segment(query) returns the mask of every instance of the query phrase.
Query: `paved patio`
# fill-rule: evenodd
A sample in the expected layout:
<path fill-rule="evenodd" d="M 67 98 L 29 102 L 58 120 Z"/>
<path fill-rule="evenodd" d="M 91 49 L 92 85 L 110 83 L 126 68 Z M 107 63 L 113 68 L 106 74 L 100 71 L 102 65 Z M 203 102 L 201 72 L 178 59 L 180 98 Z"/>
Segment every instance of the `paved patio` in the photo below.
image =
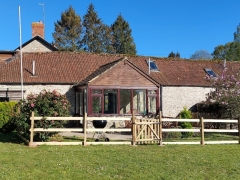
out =
<path fill-rule="evenodd" d="M 105 133 L 106 138 L 109 138 L 110 142 L 112 140 L 127 140 L 131 141 L 132 140 L 132 136 L 131 134 L 123 133 Z M 69 137 L 73 136 L 80 137 L 84 137 L 84 133 L 78 132 L 60 132 L 62 133 L 58 133 L 62 136 L 69 136 Z M 94 136 L 94 133 L 87 133 L 87 138 L 90 138 L 97 139 L 98 137 L 97 131 Z M 99 135 L 101 135 L 101 132 L 99 132 Z"/>

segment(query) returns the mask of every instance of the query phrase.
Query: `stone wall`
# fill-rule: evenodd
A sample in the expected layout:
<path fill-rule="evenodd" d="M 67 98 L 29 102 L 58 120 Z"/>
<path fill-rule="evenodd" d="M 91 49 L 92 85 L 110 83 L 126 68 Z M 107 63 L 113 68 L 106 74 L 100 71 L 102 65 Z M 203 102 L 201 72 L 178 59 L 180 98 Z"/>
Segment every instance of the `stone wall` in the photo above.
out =
<path fill-rule="evenodd" d="M 214 90 L 213 88 L 205 87 L 163 87 L 162 90 L 162 106 L 163 116 L 166 117 L 176 117 L 183 108 L 185 106 L 189 109 L 197 103 L 206 100 L 206 96 L 209 92 Z M 71 85 L 24 85 L 25 95 L 24 93 L 24 97 L 25 99 L 27 95 L 31 93 L 39 94 L 41 90 L 45 89 L 51 91 L 56 90 L 61 94 L 66 94 L 67 97 L 71 104 L 71 114 L 74 115 L 75 113 L 75 92 Z M 10 86 L 4 85 L 0 85 L 0 89 L 7 88 L 9 88 L 9 90 L 14 89 L 19 89 L 20 93 L 21 89 L 20 85 Z M 20 101 L 21 97 L 19 97 Z M 108 125 L 111 126 L 111 124 Z M 11 101 L 11 96 L 10 99 Z"/>
<path fill-rule="evenodd" d="M 51 52 L 51 50 L 49 49 L 41 43 L 39 41 L 35 40 L 33 41 L 29 44 L 22 48 L 22 52 Z"/>
<path fill-rule="evenodd" d="M 28 94 L 32 93 L 34 94 L 38 94 L 43 90 L 45 89 L 50 91 L 57 90 L 61 95 L 66 94 L 68 100 L 70 101 L 71 105 L 71 114 L 74 115 L 75 113 L 75 92 L 71 85 L 24 85 L 23 87 L 24 91 L 25 89 L 24 98 L 26 98 Z M 0 89 L 7 88 L 10 90 L 14 89 L 15 90 L 19 90 L 20 93 L 21 91 L 21 86 L 19 85 L 0 85 Z M 21 98 L 21 96 L 19 96 L 19 98 L 13 100 L 20 100 Z M 10 96 L 10 100 L 11 102 L 11 98 Z"/>
<path fill-rule="evenodd" d="M 209 92 L 214 90 L 213 88 L 205 87 L 171 87 L 167 86 L 169 87 L 163 87 L 162 90 L 162 112 L 164 117 L 174 117 L 178 116 L 178 115 L 185 105 L 188 109 L 189 109 L 197 103 L 206 100 L 206 97 Z"/>

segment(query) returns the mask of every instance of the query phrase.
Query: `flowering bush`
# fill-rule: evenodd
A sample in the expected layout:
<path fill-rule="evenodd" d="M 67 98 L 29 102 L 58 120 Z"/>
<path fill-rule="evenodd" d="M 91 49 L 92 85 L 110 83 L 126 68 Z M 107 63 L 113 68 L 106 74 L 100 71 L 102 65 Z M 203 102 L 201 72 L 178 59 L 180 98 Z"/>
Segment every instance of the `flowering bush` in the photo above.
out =
<path fill-rule="evenodd" d="M 29 94 L 27 97 L 26 101 L 22 101 L 18 103 L 15 107 L 15 113 L 13 119 L 11 123 L 15 126 L 16 126 L 16 130 L 23 135 L 28 136 L 29 136 L 30 132 L 29 133 L 30 125 L 30 119 L 32 111 L 35 113 L 35 116 L 40 116 L 44 117 L 48 116 L 50 117 L 55 116 L 53 117 L 60 116 L 69 116 L 69 112 L 70 104 L 65 95 L 62 95 L 55 90 L 51 92 L 46 90 L 42 90 L 40 94 Z M 46 120 L 46 118 L 43 118 L 43 119 L 34 123 L 35 128 L 43 128 L 58 127 L 62 127 L 64 122 L 65 121 L 56 121 Z M 39 133 L 35 133 L 35 137 L 39 140 L 44 141 L 48 139 L 53 133 L 45 132 L 41 132 Z"/>
<path fill-rule="evenodd" d="M 224 118 L 236 118 L 240 117 L 240 76 L 238 73 L 235 75 L 223 75 L 216 78 L 208 77 L 207 79 L 211 82 L 213 87 L 216 88 L 216 91 L 210 93 L 205 104 L 206 104 L 210 106 L 220 107 L 217 109 L 219 109 L 218 113 L 220 114 L 219 117 Z M 225 70 L 223 74 L 227 71 Z"/>

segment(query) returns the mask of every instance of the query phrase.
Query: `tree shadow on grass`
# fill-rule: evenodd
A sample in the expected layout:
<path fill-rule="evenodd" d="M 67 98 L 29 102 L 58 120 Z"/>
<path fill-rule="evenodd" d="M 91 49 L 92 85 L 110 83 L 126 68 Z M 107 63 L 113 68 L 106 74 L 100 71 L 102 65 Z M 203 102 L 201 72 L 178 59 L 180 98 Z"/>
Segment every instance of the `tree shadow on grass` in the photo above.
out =
<path fill-rule="evenodd" d="M 24 141 L 18 136 L 16 132 L 12 132 L 4 134 L 0 132 L 0 143 L 9 143 L 20 144 L 24 144 Z"/>

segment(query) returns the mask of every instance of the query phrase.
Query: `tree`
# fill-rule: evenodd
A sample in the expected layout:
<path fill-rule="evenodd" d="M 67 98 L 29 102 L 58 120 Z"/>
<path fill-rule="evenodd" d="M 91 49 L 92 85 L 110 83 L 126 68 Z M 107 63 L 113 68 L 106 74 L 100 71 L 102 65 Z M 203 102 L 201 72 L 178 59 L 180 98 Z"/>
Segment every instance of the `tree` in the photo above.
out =
<path fill-rule="evenodd" d="M 214 48 L 214 52 L 212 53 L 213 59 L 225 59 L 229 61 L 240 61 L 240 23 L 237 27 L 237 31 L 234 34 L 234 41 L 232 42 L 227 43 L 224 45 L 220 45 Z"/>
<path fill-rule="evenodd" d="M 175 56 L 177 57 L 175 58 L 180 58 L 180 53 L 178 51 Z"/>
<path fill-rule="evenodd" d="M 55 23 L 54 24 L 55 28 L 55 32 L 52 34 L 54 39 L 54 43 L 57 47 L 59 50 L 70 51 L 75 51 L 79 50 L 79 43 L 81 39 L 82 26 L 81 25 L 81 17 L 76 14 L 74 9 L 73 9 L 71 5 L 66 11 L 61 14 L 61 20 L 59 20 Z"/>
<path fill-rule="evenodd" d="M 83 47 L 84 51 L 91 52 L 99 53 L 106 52 L 106 44 L 107 46 L 109 41 L 106 42 L 106 40 L 109 35 L 110 34 L 107 26 L 103 24 L 102 20 L 99 18 L 97 13 L 94 8 L 93 4 L 91 3 L 88 8 L 87 13 L 84 15 L 83 20 L 83 32 L 84 36 L 83 37 L 81 46 Z"/>
<path fill-rule="evenodd" d="M 168 57 L 170 58 L 174 58 L 175 57 L 175 53 L 173 51 L 169 53 Z"/>
<path fill-rule="evenodd" d="M 237 30 L 234 34 L 234 42 L 236 42 L 240 43 L 240 23 L 237 27 Z"/>
<path fill-rule="evenodd" d="M 216 47 L 215 47 L 214 51 L 212 55 L 213 55 L 213 59 L 225 59 L 229 61 L 240 61 L 240 43 L 236 42 L 230 42 L 224 45 L 220 45 Z"/>
<path fill-rule="evenodd" d="M 219 59 L 223 60 L 226 59 L 226 54 L 228 50 L 226 46 L 227 45 L 220 45 L 214 48 L 214 52 L 212 53 L 213 59 Z"/>
<path fill-rule="evenodd" d="M 190 58 L 190 59 L 197 60 L 211 60 L 212 58 L 212 56 L 208 51 L 204 50 L 199 50 L 195 52 Z"/>
<path fill-rule="evenodd" d="M 102 32 L 101 31 L 102 35 L 102 51 L 103 53 L 107 53 L 114 54 L 116 52 L 113 46 L 113 39 L 112 32 L 110 27 L 106 25 L 103 25 Z"/>
<path fill-rule="evenodd" d="M 207 77 L 207 78 L 212 84 L 212 85 L 216 90 L 208 95 L 207 101 L 204 103 L 210 105 L 214 104 L 215 107 L 218 107 L 218 113 L 220 114 L 219 118 L 236 118 L 240 117 L 240 91 L 239 93 L 240 85 L 240 74 L 235 74 L 237 75 L 223 75 L 216 78 L 211 77 Z M 222 74 L 226 74 L 226 68 Z"/>
<path fill-rule="evenodd" d="M 132 32 L 128 23 L 128 22 L 123 19 L 122 15 L 118 15 L 118 16 L 116 20 L 111 26 L 113 38 L 113 46 L 115 50 L 115 53 L 124 54 L 131 54 L 135 55 L 137 51 L 136 50 L 136 46 L 133 39 L 131 34 Z"/>
<path fill-rule="evenodd" d="M 167 56 L 170 58 L 180 58 L 180 53 L 179 52 L 175 53 L 173 51 Z"/>

